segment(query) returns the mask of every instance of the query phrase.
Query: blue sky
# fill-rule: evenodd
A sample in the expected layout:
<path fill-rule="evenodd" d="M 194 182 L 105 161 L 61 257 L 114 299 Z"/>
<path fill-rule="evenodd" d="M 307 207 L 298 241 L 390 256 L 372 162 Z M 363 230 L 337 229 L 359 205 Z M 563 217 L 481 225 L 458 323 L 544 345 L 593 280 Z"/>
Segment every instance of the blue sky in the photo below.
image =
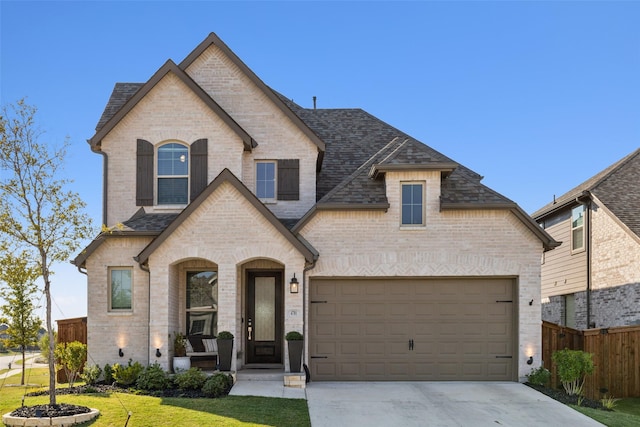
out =
<path fill-rule="evenodd" d="M 61 141 L 68 135 L 71 145 L 65 171 L 74 182 L 72 187 L 86 201 L 97 230 L 101 222 L 102 158 L 90 151 L 86 140 L 91 137 L 115 82 L 145 82 L 168 58 L 180 63 L 210 32 L 214 32 L 268 85 L 307 108 L 312 106 L 312 96 L 317 96 L 318 108 L 362 108 L 486 177 L 483 183 L 512 199 L 530 213 L 640 147 L 640 1 L 568 1 L 310 2 L 30 1 L 0 1 L 0 104 L 8 104 L 24 97 L 39 109 L 37 120 L 44 133 L 43 141 Z M 86 277 L 69 265 L 59 265 L 53 279 L 54 319 L 86 316 Z"/>

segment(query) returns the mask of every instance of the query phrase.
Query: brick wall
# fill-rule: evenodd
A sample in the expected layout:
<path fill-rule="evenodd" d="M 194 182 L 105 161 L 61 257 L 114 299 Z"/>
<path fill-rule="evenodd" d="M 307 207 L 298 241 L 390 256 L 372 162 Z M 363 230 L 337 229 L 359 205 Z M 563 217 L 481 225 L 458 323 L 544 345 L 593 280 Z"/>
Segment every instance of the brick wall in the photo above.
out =
<path fill-rule="evenodd" d="M 295 273 L 300 278 L 305 264 L 304 258 L 280 232 L 265 218 L 230 184 L 222 184 L 150 257 L 152 299 L 155 304 L 151 314 L 151 337 L 163 337 L 179 330 L 186 330 L 184 310 L 184 274 L 178 273 L 194 266 L 216 265 L 218 273 L 218 331 L 229 330 L 235 335 L 235 351 L 242 351 L 245 332 L 241 322 L 242 310 L 244 306 L 244 270 L 256 265 L 284 268 L 285 283 Z M 285 330 L 302 330 L 302 293 L 292 294 L 285 292 L 285 325 Z M 161 365 L 169 367 L 168 353 L 159 360 Z M 241 360 L 234 360 L 233 370 L 240 366 Z M 291 315 L 292 310 L 298 314 Z"/>
<path fill-rule="evenodd" d="M 460 211 L 439 211 L 439 173 L 422 172 L 418 173 L 386 173 L 388 199 L 391 206 L 387 212 L 369 212 L 319 211 L 303 228 L 301 233 L 321 254 L 316 267 L 308 273 L 310 277 L 346 276 L 359 277 L 405 276 L 446 277 L 466 276 L 471 277 L 492 276 L 517 277 L 518 314 L 520 318 L 518 329 L 519 353 L 518 372 L 521 380 L 532 368 L 527 364 L 525 354 L 541 355 L 540 338 L 540 268 L 541 242 L 513 215 L 506 210 Z M 424 180 L 427 186 L 427 211 L 425 228 L 400 229 L 399 209 L 400 182 L 407 180 Z M 535 301 L 529 306 L 529 300 Z"/>
<path fill-rule="evenodd" d="M 267 206 L 280 218 L 300 218 L 315 204 L 316 196 L 315 180 L 316 176 L 317 147 L 309 139 L 246 75 L 215 46 L 211 46 L 187 68 L 186 72 L 244 129 L 258 142 L 258 147 L 243 156 L 243 174 L 238 176 L 255 193 L 255 170 L 254 161 L 259 160 L 300 159 L 300 201 L 278 201 Z"/>
<path fill-rule="evenodd" d="M 138 265 L 133 259 L 149 242 L 150 238 L 137 237 L 131 238 L 114 237 L 106 240 L 87 260 L 87 283 L 88 289 L 87 326 L 88 363 L 103 367 L 105 363 L 127 363 L 129 358 L 146 364 L 149 356 L 147 351 L 148 335 L 148 273 L 140 269 Z M 132 312 L 109 312 L 109 267 L 132 267 Z M 119 348 L 123 349 L 124 357 L 120 358 L 117 353 Z"/>

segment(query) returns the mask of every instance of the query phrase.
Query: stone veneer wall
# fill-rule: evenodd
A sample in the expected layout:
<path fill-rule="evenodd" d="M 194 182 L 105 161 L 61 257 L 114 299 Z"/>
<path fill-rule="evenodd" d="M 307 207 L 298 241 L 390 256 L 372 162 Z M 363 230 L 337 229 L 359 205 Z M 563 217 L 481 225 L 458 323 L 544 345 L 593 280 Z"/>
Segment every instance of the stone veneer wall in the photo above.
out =
<path fill-rule="evenodd" d="M 636 283 L 591 291 L 591 314 L 590 319 L 591 327 L 597 328 L 636 325 L 640 324 L 640 283 Z M 542 304 L 542 319 L 549 322 L 565 326 L 565 304 L 563 296 L 549 297 L 550 302 Z M 575 293 L 576 323 L 576 329 L 584 330 L 590 328 L 587 324 L 587 310 L 586 291 Z"/>

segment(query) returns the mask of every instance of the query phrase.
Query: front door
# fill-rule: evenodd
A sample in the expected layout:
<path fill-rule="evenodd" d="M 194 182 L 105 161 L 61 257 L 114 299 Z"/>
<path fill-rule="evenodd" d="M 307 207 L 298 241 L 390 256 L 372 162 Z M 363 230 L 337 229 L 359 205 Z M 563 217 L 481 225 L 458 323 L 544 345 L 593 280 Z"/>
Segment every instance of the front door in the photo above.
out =
<path fill-rule="evenodd" d="M 247 363 L 261 363 L 278 364 L 282 363 L 283 327 L 283 296 L 284 290 L 281 272 L 249 272 L 248 277 L 246 325 Z"/>

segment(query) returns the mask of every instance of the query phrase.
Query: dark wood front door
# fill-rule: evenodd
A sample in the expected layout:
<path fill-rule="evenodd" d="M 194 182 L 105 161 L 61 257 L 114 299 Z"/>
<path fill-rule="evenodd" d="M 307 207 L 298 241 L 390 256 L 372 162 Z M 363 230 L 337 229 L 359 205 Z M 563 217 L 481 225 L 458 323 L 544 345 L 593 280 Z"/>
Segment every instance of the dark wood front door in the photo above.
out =
<path fill-rule="evenodd" d="M 282 363 L 283 327 L 283 296 L 284 291 L 281 272 L 249 272 L 248 277 L 246 324 L 247 354 L 247 363 L 263 363 L 267 364 Z"/>

